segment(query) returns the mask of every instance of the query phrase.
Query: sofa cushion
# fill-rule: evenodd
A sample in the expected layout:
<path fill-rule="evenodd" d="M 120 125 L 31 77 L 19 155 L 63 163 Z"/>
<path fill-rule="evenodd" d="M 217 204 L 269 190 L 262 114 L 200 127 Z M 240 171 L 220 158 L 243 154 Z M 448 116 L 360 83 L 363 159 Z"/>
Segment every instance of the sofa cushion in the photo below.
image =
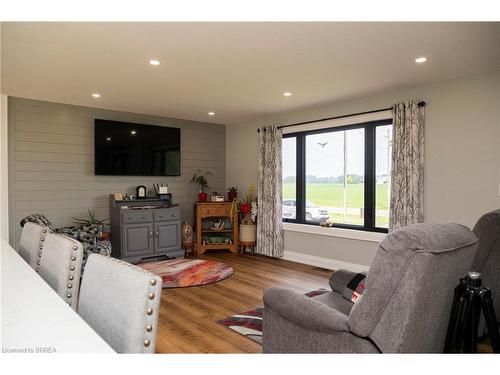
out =
<path fill-rule="evenodd" d="M 332 308 L 337 310 L 343 314 L 348 316 L 354 304 L 349 300 L 345 298 L 340 294 L 336 292 L 328 292 L 312 298 L 323 303 Z"/>
<path fill-rule="evenodd" d="M 342 332 L 348 332 L 348 316 L 335 309 L 332 309 L 323 303 L 314 298 L 310 298 L 304 295 L 288 289 L 279 287 L 272 287 L 265 290 L 263 296 L 264 306 L 263 319 L 265 322 L 267 311 L 272 310 L 292 323 L 308 330 L 325 333 Z"/>

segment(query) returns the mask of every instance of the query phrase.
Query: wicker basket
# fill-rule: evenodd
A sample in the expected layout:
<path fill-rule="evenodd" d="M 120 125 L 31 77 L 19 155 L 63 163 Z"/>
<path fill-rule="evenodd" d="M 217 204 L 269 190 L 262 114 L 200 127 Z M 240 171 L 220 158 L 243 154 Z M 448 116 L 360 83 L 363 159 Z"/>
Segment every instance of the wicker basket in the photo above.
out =
<path fill-rule="evenodd" d="M 246 224 L 241 224 L 239 227 L 239 241 L 244 242 L 255 242 L 256 240 L 256 225 L 254 224 L 250 225 Z"/>

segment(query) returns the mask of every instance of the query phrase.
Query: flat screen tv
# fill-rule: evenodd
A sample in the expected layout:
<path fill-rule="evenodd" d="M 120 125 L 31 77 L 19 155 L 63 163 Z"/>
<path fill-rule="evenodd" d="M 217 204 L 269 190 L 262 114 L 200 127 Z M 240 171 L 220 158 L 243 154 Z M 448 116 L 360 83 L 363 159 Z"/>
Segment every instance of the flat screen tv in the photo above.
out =
<path fill-rule="evenodd" d="M 180 176 L 180 128 L 175 128 L 96 119 L 95 124 L 95 174 L 98 175 L 175 176 Z"/>

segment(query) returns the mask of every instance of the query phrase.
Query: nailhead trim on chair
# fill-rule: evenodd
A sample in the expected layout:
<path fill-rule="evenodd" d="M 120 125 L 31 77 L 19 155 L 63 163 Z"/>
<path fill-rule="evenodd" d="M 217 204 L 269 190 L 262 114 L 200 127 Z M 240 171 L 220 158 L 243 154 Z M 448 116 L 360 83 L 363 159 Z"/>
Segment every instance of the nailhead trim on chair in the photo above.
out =
<path fill-rule="evenodd" d="M 75 256 L 71 256 L 70 261 L 70 265 L 68 275 L 67 293 L 66 296 L 68 299 L 68 305 L 71 306 L 72 304 L 72 295 L 71 290 L 73 286 L 72 281 L 74 280 L 74 276 L 73 271 L 75 270 L 75 266 L 73 262 L 77 261 Z M 78 247 L 75 243 L 72 248 L 74 251 L 78 251 Z M 73 239 L 68 236 L 64 236 L 68 238 Z"/>
<path fill-rule="evenodd" d="M 153 302 L 155 298 L 155 294 L 152 290 L 151 287 L 155 286 L 157 282 L 156 279 L 151 279 L 149 282 L 150 291 L 148 293 L 148 297 L 147 304 L 148 302 L 148 307 L 146 311 L 147 315 L 146 314 L 145 338 L 143 344 L 145 348 L 149 347 L 151 343 L 151 339 L 155 337 L 153 332 L 153 323 L 150 317 L 153 313 Z"/>
<path fill-rule="evenodd" d="M 35 269 L 35 270 L 38 274 L 39 270 L 39 266 L 41 262 L 42 253 L 43 247 L 43 243 L 48 232 L 48 230 L 47 228 L 43 228 L 42 233 L 40 238 L 40 242 L 38 256 L 37 263 L 36 261 L 37 266 Z"/>

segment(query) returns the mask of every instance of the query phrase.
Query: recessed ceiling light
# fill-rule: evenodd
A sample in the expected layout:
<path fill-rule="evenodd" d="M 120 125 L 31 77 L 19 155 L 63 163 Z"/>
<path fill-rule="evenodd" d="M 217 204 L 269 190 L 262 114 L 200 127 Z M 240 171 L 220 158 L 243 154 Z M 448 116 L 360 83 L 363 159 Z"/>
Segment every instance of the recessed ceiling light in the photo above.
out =
<path fill-rule="evenodd" d="M 106 140 L 107 141 L 111 141 L 111 137 L 107 137 Z"/>
<path fill-rule="evenodd" d="M 136 133 L 136 131 L 135 130 L 131 130 L 130 134 L 133 135 L 137 134 Z"/>
<path fill-rule="evenodd" d="M 100 98 L 102 96 L 98 93 L 94 93 L 93 92 L 92 97 L 96 98 Z"/>
<path fill-rule="evenodd" d="M 419 57 L 415 59 L 415 62 L 421 64 L 421 63 L 425 63 L 427 61 L 427 57 Z"/>
<path fill-rule="evenodd" d="M 209 117 L 210 116 L 214 116 L 215 114 L 215 112 L 208 112 Z"/>
<path fill-rule="evenodd" d="M 160 65 L 160 61 L 159 60 L 151 59 L 153 60 L 149 60 L 150 65 L 152 65 L 156 66 Z"/>
<path fill-rule="evenodd" d="M 292 96 L 292 93 L 290 92 L 286 92 L 282 94 L 284 95 L 283 96 L 287 97 Z"/>

